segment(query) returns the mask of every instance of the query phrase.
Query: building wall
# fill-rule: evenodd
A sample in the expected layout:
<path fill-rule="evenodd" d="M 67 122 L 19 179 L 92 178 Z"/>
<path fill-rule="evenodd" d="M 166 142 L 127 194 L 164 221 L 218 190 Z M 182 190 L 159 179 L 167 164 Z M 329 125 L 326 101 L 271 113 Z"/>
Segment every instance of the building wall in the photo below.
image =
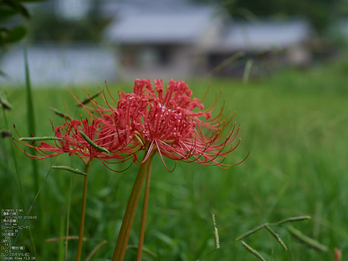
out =
<path fill-rule="evenodd" d="M 195 48 L 191 46 L 155 45 L 128 45 L 126 46 L 119 46 L 118 51 L 120 62 L 120 72 L 119 74 L 120 78 L 127 80 L 133 80 L 136 78 L 158 78 L 169 79 L 173 78 L 178 80 L 181 79 L 185 79 L 191 76 L 195 73 L 195 67 L 196 55 Z"/>
<path fill-rule="evenodd" d="M 293 46 L 287 50 L 285 57 L 287 63 L 294 66 L 304 66 L 309 65 L 312 59 L 311 54 L 308 48 L 307 48 L 303 45 L 296 45 L 298 46 Z"/>

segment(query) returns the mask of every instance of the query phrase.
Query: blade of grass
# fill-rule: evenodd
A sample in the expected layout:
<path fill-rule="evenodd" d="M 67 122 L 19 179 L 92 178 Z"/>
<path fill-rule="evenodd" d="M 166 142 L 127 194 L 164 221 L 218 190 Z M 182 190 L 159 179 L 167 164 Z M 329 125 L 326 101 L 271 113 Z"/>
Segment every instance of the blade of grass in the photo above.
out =
<path fill-rule="evenodd" d="M 79 238 L 79 236 L 62 236 L 64 237 L 52 238 L 47 239 L 44 241 L 48 243 L 52 242 L 61 241 L 67 240 L 65 241 L 67 242 L 71 240 L 78 240 Z M 83 241 L 87 241 L 87 237 L 86 239 L 84 236 Z"/>
<path fill-rule="evenodd" d="M 87 98 L 80 103 L 75 106 L 82 107 L 82 104 L 85 105 L 89 103 L 89 102 L 97 97 L 101 94 L 101 91 L 98 91 L 97 93 L 91 96 L 90 97 L 88 92 L 88 98 Z"/>
<path fill-rule="evenodd" d="M 245 248 L 251 253 L 259 259 L 263 261 L 265 261 L 265 260 L 258 252 L 243 241 L 240 241 Z"/>
<path fill-rule="evenodd" d="M 249 59 L 246 64 L 245 67 L 245 69 L 243 77 L 243 82 L 244 84 L 248 83 L 250 77 L 251 69 L 253 64 L 253 60 L 251 59 Z"/>
<path fill-rule="evenodd" d="M 86 261 L 92 260 L 91 259 L 98 249 L 102 246 L 107 243 L 107 240 L 105 240 L 103 241 L 96 246 L 89 255 L 86 259 Z"/>
<path fill-rule="evenodd" d="M 64 241 L 60 241 L 58 245 L 58 258 L 56 259 L 61 260 L 65 260 L 63 259 L 64 257 Z M 59 231 L 59 235 L 62 236 L 64 236 L 64 219 L 62 219 L 64 218 L 60 219 Z"/>
<path fill-rule="evenodd" d="M 219 239 L 218 230 L 216 226 L 216 223 L 215 216 L 212 212 L 212 217 L 214 229 L 214 233 L 215 241 L 216 249 L 219 249 L 220 248 L 220 244 Z"/>
<path fill-rule="evenodd" d="M 245 55 L 246 54 L 242 51 L 240 52 L 238 52 L 232 55 L 226 59 L 218 65 L 212 70 L 211 70 L 209 74 L 212 76 L 214 75 L 230 64 L 234 61 Z"/>
<path fill-rule="evenodd" d="M 20 193 L 20 197 L 22 202 L 24 212 L 25 210 L 25 213 L 27 208 L 26 206 L 24 192 L 21 180 L 19 175 L 17 159 L 16 160 L 15 150 L 14 150 L 12 142 L 10 142 L 11 151 L 14 163 L 15 170 L 17 178 L 18 185 Z M 31 245 L 33 249 L 35 258 L 36 258 L 36 250 L 31 230 L 29 230 L 30 235 L 30 239 Z M 6 127 L 7 129 L 8 127 L 8 123 L 5 110 L 3 110 L 3 114 Z M 18 232 L 13 244 L 15 244 L 19 235 L 21 231 L 21 228 Z M 28 214 L 29 216 L 30 210 L 30 209 L 29 209 Z M 29 221 L 27 218 L 26 221 L 27 219 L 29 223 Z"/>
<path fill-rule="evenodd" d="M 311 217 L 309 216 L 300 216 L 298 217 L 293 217 L 282 220 L 276 223 L 275 224 L 275 225 L 279 225 L 289 222 L 293 222 L 307 220 L 311 219 Z"/>
<path fill-rule="evenodd" d="M 145 248 L 143 248 L 142 251 L 150 256 L 154 258 L 157 258 L 157 255 L 151 251 Z M 137 249 L 140 248 L 136 245 L 127 245 L 127 249 Z"/>
<path fill-rule="evenodd" d="M 29 134 L 35 136 L 35 123 L 34 110 L 32 94 L 30 80 L 29 66 L 28 61 L 27 50 L 24 45 L 24 54 L 25 72 L 25 76 L 27 96 L 27 115 L 28 123 L 27 121 L 28 126 Z M 42 203 L 42 199 L 39 197 L 38 207 L 38 211 L 40 216 L 39 227 L 40 232 L 39 235 L 40 245 L 43 245 L 44 239 L 44 219 Z M 34 183 L 34 187 L 35 191 L 39 191 L 39 179 L 38 166 L 37 161 L 33 160 L 31 161 L 32 167 L 32 171 Z M 44 246 L 42 249 L 43 259 L 46 259 L 46 249 Z M 36 156 L 36 151 L 33 149 L 31 149 L 31 154 Z"/>
<path fill-rule="evenodd" d="M 72 180 L 72 176 L 70 176 L 69 188 L 68 201 L 67 211 L 66 226 L 66 238 L 70 237 L 69 236 L 69 229 L 70 215 L 71 197 Z M 68 248 L 68 240 L 66 240 L 65 243 L 64 259 L 65 261 L 67 260 Z"/>
<path fill-rule="evenodd" d="M 310 238 L 302 233 L 302 232 L 296 229 L 290 225 L 289 224 L 286 228 L 291 235 L 300 242 L 306 245 L 311 248 L 319 251 L 326 252 L 328 251 L 328 247 L 311 238 Z"/>
<path fill-rule="evenodd" d="M 74 120 L 70 117 L 70 116 L 63 113 L 52 107 L 50 107 L 48 108 L 54 112 L 54 113 L 60 117 L 65 118 L 63 119 L 68 119 L 70 121 Z"/>
<path fill-rule="evenodd" d="M 34 110 L 32 94 L 31 88 L 30 77 L 28 60 L 26 47 L 24 47 L 24 52 L 25 72 L 26 89 L 27 95 L 27 115 L 28 123 L 27 121 L 28 126 L 29 136 L 31 135 L 35 136 L 35 123 Z M 39 190 L 38 171 L 37 162 L 34 160 L 30 162 L 32 162 L 33 174 L 35 189 L 37 191 Z M 32 155 L 36 155 L 36 151 L 32 148 Z"/>
<path fill-rule="evenodd" d="M 264 226 L 267 230 L 267 231 L 271 233 L 274 237 L 281 245 L 285 250 L 288 250 L 286 246 L 279 236 L 279 235 L 274 232 L 268 225 L 264 225 Z"/>
<path fill-rule="evenodd" d="M 0 103 L 1 107 L 5 110 L 12 110 L 13 106 L 12 105 L 8 100 L 5 94 L 6 93 L 0 92 Z"/>
<path fill-rule="evenodd" d="M 268 218 L 270 214 L 273 210 L 276 205 L 280 200 L 283 195 L 289 186 L 290 183 L 288 182 L 286 182 L 280 190 L 278 194 L 271 203 L 270 206 L 266 212 L 265 217 Z"/>
<path fill-rule="evenodd" d="M 46 175 L 46 176 L 43 183 L 40 187 L 30 207 L 29 208 L 28 212 L 27 210 L 27 215 L 29 216 L 38 197 L 45 184 L 48 177 L 51 171 L 51 168 L 50 168 Z M 14 241 L 15 244 L 18 238 L 20 234 L 20 232 L 23 230 L 19 230 L 19 232 L 18 232 L 16 237 Z M 26 221 L 30 219 L 25 219 L 23 223 L 24 225 Z M 29 231 L 31 231 L 30 229 Z"/>
<path fill-rule="evenodd" d="M 245 233 L 236 239 L 236 241 L 239 241 L 244 238 L 247 237 L 252 234 L 256 232 L 261 229 L 263 229 L 265 224 L 263 224 Z"/>

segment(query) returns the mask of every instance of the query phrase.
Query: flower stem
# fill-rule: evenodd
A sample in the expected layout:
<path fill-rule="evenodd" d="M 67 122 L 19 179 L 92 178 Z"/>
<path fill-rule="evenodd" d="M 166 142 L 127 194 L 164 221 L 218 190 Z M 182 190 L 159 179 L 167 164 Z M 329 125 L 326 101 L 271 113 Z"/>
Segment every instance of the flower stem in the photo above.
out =
<path fill-rule="evenodd" d="M 87 175 L 83 177 L 85 178 L 84 179 L 83 193 L 82 206 L 81 214 L 80 225 L 79 236 L 78 247 L 77 252 L 76 261 L 80 261 L 81 257 L 82 250 L 83 234 L 84 230 L 85 214 L 86 207 L 87 189 L 88 175 Z M 88 174 L 89 166 L 89 164 L 86 164 L 85 171 L 85 173 Z"/>
<path fill-rule="evenodd" d="M 137 206 L 139 199 L 142 186 L 145 176 L 152 162 L 152 157 L 151 155 L 145 163 L 141 165 L 139 170 L 135 181 L 133 187 L 127 206 L 118 238 L 115 248 L 113 256 L 112 261 L 123 261 L 125 254 L 130 234 L 134 219 L 136 211 Z"/>
<path fill-rule="evenodd" d="M 152 164 L 150 162 L 149 168 L 148 166 L 146 181 L 144 197 L 143 209 L 141 223 L 140 231 L 138 248 L 137 253 L 137 261 L 141 261 L 141 260 L 143 249 L 144 236 L 145 232 L 146 218 L 148 202 L 149 194 L 150 182 L 151 170 L 151 166 Z"/>

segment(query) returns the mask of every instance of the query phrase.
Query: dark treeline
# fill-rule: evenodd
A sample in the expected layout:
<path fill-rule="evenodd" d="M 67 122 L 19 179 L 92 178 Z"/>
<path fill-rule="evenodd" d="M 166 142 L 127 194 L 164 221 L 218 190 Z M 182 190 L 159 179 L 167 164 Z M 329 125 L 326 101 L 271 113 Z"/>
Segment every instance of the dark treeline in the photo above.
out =
<path fill-rule="evenodd" d="M 343 16 L 348 14 L 348 2 L 343 0 L 266 0 L 219 0 L 221 5 L 225 7 L 229 14 L 236 18 L 245 19 L 251 19 L 255 17 L 270 17 L 268 16 L 277 17 L 300 16 L 308 19 L 311 23 L 319 32 L 326 28 L 329 24 L 339 16 Z M 214 0 L 191 0 L 195 2 L 206 3 L 218 3 Z"/>

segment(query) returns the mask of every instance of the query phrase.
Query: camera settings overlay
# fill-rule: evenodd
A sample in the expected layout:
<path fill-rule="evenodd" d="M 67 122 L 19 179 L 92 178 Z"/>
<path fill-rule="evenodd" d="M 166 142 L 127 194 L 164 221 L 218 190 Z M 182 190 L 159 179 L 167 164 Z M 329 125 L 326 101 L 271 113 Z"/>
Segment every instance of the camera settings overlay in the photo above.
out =
<path fill-rule="evenodd" d="M 12 244 L 11 242 L 14 242 L 18 234 L 22 230 L 27 230 L 31 229 L 30 224 L 27 220 L 37 219 L 37 216 L 29 216 L 23 215 L 23 209 L 1 209 L 1 260 L 36 260 L 36 258 L 31 256 L 25 246 Z"/>

